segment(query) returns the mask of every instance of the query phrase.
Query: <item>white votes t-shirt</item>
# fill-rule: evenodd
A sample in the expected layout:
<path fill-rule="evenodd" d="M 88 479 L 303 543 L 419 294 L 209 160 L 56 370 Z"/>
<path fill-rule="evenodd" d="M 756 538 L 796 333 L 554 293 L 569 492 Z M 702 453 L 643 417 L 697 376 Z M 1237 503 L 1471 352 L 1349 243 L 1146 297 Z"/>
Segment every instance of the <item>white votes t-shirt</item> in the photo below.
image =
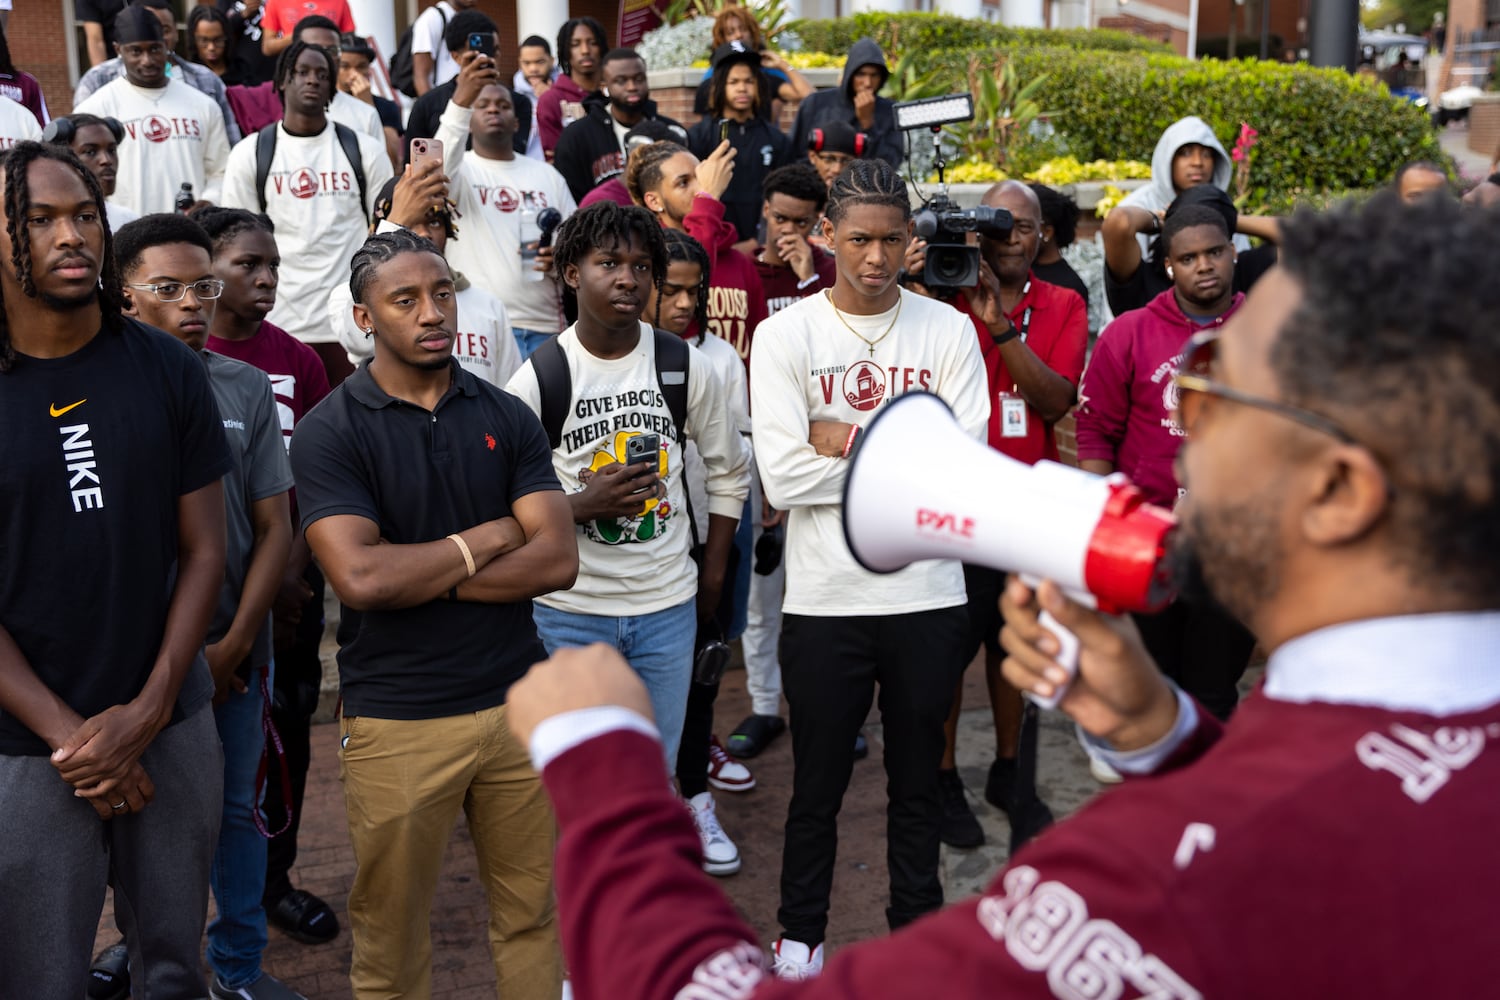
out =
<path fill-rule="evenodd" d="M 370 137 L 381 143 L 384 149 L 385 137 L 379 113 L 374 107 L 340 90 L 335 89 L 334 96 L 326 114 L 329 119 Z"/>
<path fill-rule="evenodd" d="M 696 597 L 697 571 L 691 559 L 682 471 L 682 446 L 657 378 L 654 331 L 643 322 L 637 347 L 622 358 L 604 360 L 588 352 L 577 340 L 576 327 L 569 327 L 556 339 L 568 359 L 572 399 L 553 458 L 554 469 L 566 493 L 578 493 L 595 471 L 613 462 L 625 463 L 627 440 L 644 433 L 659 434 L 666 497 L 647 501 L 639 517 L 601 519 L 578 525 L 579 573 L 573 588 L 536 598 L 537 603 L 567 612 L 606 616 L 637 616 L 672 608 Z M 739 519 L 749 488 L 749 462 L 719 379 L 701 353 L 690 347 L 685 432 L 698 445 L 704 464 L 708 513 Z M 534 367 L 529 359 L 505 387 L 540 415 L 540 395 Z"/>
<path fill-rule="evenodd" d="M 26 107 L 7 97 L 0 96 L 0 150 L 7 149 L 22 141 L 40 141 L 42 129 L 34 115 Z"/>
<path fill-rule="evenodd" d="M 114 200 L 141 215 L 173 212 L 182 183 L 192 184 L 194 199 L 219 203 L 229 146 L 221 110 L 212 99 L 177 79 L 169 79 L 165 87 L 153 89 L 139 88 L 122 76 L 98 90 L 73 111 L 118 119 L 125 128 L 125 138 L 119 145 L 119 163 Z"/>
<path fill-rule="evenodd" d="M 960 562 L 949 560 L 923 560 L 893 574 L 876 575 L 856 563 L 844 537 L 842 499 L 848 461 L 819 455 L 808 441 L 810 421 L 836 421 L 867 426 L 885 403 L 909 391 L 930 391 L 948 403 L 963 430 L 982 442 L 986 437 L 990 408 L 987 377 L 970 320 L 950 305 L 902 290 L 897 323 L 886 333 L 896 309 L 876 316 L 837 315 L 825 292 L 805 298 L 763 321 L 756 331 L 750 378 L 755 457 L 767 498 L 773 508 L 787 510 L 785 612 L 813 616 L 862 616 L 916 612 L 963 605 L 967 598 Z M 879 340 L 873 352 L 845 326 L 846 321 L 868 340 Z M 956 478 L 967 470 L 953 469 Z"/>
<path fill-rule="evenodd" d="M 338 339 L 328 320 L 328 300 L 333 287 L 349 281 L 349 261 L 368 235 L 368 219 L 377 191 L 393 176 L 383 143 L 356 132 L 366 180 L 367 204 L 361 206 L 357 181 L 330 121 L 317 136 L 293 136 L 278 123 L 276 146 L 265 189 L 266 211 L 275 225 L 275 237 L 282 259 L 276 306 L 266 319 L 305 343 L 328 343 Z M 256 188 L 256 134 L 234 146 L 225 176 L 222 205 L 260 212 Z"/>
<path fill-rule="evenodd" d="M 556 207 L 566 219 L 577 207 L 563 177 L 550 165 L 520 155 L 511 160 L 487 159 L 464 149 L 472 111 L 450 102 L 440 120 L 437 136 L 444 144 L 445 171 L 450 180 L 450 197 L 457 202 L 461 214 L 459 237 L 448 244 L 446 255 L 452 265 L 506 304 L 513 326 L 526 330 L 553 334 L 564 327 L 559 283 L 532 270 L 533 261 L 521 258 L 521 245 L 538 240 L 537 216 L 546 207 Z"/>

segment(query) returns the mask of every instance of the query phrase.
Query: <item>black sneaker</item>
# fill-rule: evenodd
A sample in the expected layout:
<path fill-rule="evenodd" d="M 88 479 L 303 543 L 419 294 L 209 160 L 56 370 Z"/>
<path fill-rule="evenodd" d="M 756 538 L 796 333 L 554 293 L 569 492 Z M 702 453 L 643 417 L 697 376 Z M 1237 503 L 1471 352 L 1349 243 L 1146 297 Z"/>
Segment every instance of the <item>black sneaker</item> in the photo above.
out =
<path fill-rule="evenodd" d="M 991 766 L 986 781 L 985 800 L 1006 814 L 1011 827 L 1010 852 L 1012 856 L 1027 842 L 1055 821 L 1050 809 L 1037 795 L 1034 787 L 1017 790 L 1016 760 L 996 757 Z"/>
<path fill-rule="evenodd" d="M 984 833 L 966 799 L 964 786 L 956 770 L 938 770 L 938 783 L 942 801 L 942 812 L 939 834 L 942 843 L 955 848 L 975 848 L 983 845 L 985 841 Z"/>
<path fill-rule="evenodd" d="M 339 934 L 339 924 L 333 911 L 326 902 L 303 890 L 295 889 L 265 906 L 268 921 L 293 939 L 306 944 L 321 944 L 332 940 Z"/>
<path fill-rule="evenodd" d="M 104 949 L 95 958 L 90 969 L 86 995 L 89 1000 L 123 1000 L 130 994 L 130 984 L 128 968 L 128 950 L 125 942 L 121 941 Z"/>

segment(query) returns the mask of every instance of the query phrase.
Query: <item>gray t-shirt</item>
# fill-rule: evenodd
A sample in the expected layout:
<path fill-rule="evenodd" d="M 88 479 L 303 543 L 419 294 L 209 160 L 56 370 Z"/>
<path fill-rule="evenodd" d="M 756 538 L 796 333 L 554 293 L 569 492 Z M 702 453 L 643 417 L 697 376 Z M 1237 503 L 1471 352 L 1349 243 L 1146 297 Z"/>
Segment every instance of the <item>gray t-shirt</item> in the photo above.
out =
<path fill-rule="evenodd" d="M 291 490 L 293 480 L 270 382 L 261 370 L 206 350 L 202 352 L 232 458 L 231 469 L 222 479 L 226 512 L 226 572 L 206 641 L 209 645 L 221 640 L 233 623 L 252 556 L 254 533 L 251 511 L 253 503 Z M 254 643 L 249 662 L 252 668 L 268 666 L 272 655 L 271 621 L 269 614 Z"/>

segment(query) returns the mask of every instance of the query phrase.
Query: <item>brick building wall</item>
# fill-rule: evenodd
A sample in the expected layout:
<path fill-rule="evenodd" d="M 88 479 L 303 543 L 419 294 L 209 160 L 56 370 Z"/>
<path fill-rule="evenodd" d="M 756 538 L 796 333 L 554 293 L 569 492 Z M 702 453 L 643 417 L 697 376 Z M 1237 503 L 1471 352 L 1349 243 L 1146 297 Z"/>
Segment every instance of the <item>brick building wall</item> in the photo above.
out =
<path fill-rule="evenodd" d="M 69 75 L 67 46 L 70 39 L 66 28 L 63 4 L 57 0 L 24 0 L 16 5 L 9 18 L 7 38 L 13 61 L 17 67 L 37 77 L 43 88 L 49 111 L 53 116 L 68 114 L 72 109 L 72 86 Z"/>

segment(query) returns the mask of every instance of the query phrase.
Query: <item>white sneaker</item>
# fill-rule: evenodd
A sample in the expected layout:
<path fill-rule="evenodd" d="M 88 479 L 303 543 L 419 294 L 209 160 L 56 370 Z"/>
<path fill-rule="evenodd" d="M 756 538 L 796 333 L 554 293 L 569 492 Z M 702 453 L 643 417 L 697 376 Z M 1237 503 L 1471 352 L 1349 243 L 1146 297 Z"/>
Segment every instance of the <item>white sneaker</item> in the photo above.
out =
<path fill-rule="evenodd" d="M 723 791 L 736 792 L 749 791 L 755 787 L 755 779 L 747 766 L 729 755 L 720 742 L 717 736 L 710 736 L 707 782 L 712 786 Z"/>
<path fill-rule="evenodd" d="M 741 863 L 736 845 L 727 837 L 717 819 L 714 800 L 707 791 L 692 797 L 688 802 L 700 838 L 703 855 L 703 870 L 709 874 L 719 876 L 736 874 L 740 869 Z"/>
<path fill-rule="evenodd" d="M 782 937 L 778 939 L 773 946 L 773 973 L 778 979 L 792 981 L 802 981 L 815 978 L 821 974 L 824 961 L 824 947 L 822 943 L 811 949 L 804 943 Z"/>

